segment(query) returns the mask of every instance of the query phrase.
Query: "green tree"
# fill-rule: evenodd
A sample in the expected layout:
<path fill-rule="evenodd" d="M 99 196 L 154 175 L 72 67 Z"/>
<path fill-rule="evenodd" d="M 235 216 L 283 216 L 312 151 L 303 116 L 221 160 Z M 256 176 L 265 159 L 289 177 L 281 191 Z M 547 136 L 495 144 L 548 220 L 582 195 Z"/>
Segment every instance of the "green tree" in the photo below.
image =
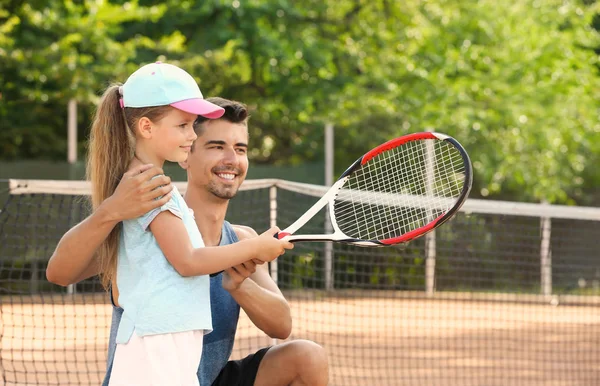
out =
<path fill-rule="evenodd" d="M 592 26 L 598 24 L 598 4 L 588 0 L 516 0 L 508 3 L 489 0 L 410 0 L 402 2 L 386 0 L 335 0 L 293 2 L 285 0 L 148 1 L 53 1 L 41 3 L 14 1 L 0 9 L 0 91 L 0 148 L 2 158 L 48 157 L 63 158 L 65 144 L 64 131 L 67 100 L 74 97 L 81 101 L 80 138 L 84 139 L 96 97 L 109 81 L 122 80 L 140 64 L 160 59 L 179 64 L 195 75 L 205 95 L 219 95 L 244 101 L 252 107 L 251 156 L 254 163 L 293 165 L 323 158 L 323 127 L 328 121 L 336 125 L 336 167 L 340 173 L 351 161 L 380 142 L 405 133 L 432 129 L 455 136 L 468 150 L 474 163 L 476 185 L 472 196 L 567 203 L 592 203 L 600 177 L 594 170 L 600 156 L 600 126 L 598 122 L 598 33 Z"/>
<path fill-rule="evenodd" d="M 116 79 L 121 79 L 135 69 L 136 51 L 143 47 L 168 47 L 168 42 L 157 42 L 138 36 L 119 42 L 115 37 L 120 31 L 123 23 L 130 21 L 149 22 L 161 17 L 165 10 L 164 6 L 140 7 L 135 1 L 123 6 L 97 1 L 67 1 L 34 2 L 12 1 L 8 7 L 0 8 L 0 67 L 2 75 L 0 79 L 0 153 L 3 159 L 20 158 L 62 158 L 66 152 L 66 106 L 71 98 L 77 99 L 82 107 L 79 116 L 80 137 L 84 142 L 92 110 L 102 89 Z"/>
<path fill-rule="evenodd" d="M 198 74 L 204 91 L 250 102 L 254 109 L 251 132 L 253 162 L 278 163 L 297 163 L 322 157 L 323 124 L 330 121 L 336 125 L 336 162 L 339 172 L 364 151 L 390 138 L 410 132 L 432 129 L 453 135 L 466 146 L 474 161 L 476 180 L 475 196 L 570 203 L 585 202 L 586 193 L 600 182 L 593 170 L 599 153 L 597 53 L 598 33 L 591 26 L 598 6 L 577 1 L 546 1 L 520 0 L 507 4 L 489 0 L 385 1 L 307 1 L 300 3 L 255 0 L 242 2 L 217 1 L 169 7 L 158 25 L 137 25 L 131 32 L 152 34 L 181 32 L 188 48 L 177 58 Z"/>

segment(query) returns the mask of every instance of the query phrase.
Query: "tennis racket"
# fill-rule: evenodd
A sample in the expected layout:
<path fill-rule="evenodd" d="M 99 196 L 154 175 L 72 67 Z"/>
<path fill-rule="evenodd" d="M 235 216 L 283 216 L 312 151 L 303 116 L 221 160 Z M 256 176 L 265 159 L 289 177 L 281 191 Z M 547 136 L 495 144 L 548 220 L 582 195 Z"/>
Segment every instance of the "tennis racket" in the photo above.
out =
<path fill-rule="evenodd" d="M 455 215 L 466 199 L 472 186 L 472 166 L 467 152 L 454 138 L 440 133 L 424 132 L 403 136 L 389 141 L 373 149 L 358 159 L 344 172 L 323 197 L 291 225 L 277 234 L 277 238 L 293 242 L 308 241 L 332 241 L 368 247 L 388 246 L 407 242 L 422 236 L 443 224 Z M 333 234 L 295 234 L 326 205 L 329 205 L 329 217 L 333 230 Z"/>
<path fill-rule="evenodd" d="M 358 159 L 344 172 L 323 197 L 291 225 L 274 236 L 280 239 L 285 239 L 291 242 L 312 241 L 333 241 L 367 247 L 389 246 L 410 241 L 422 236 L 443 224 L 454 216 L 467 198 L 472 185 L 472 166 L 467 152 L 454 138 L 440 133 L 424 132 L 403 136 L 389 141 L 373 149 Z M 329 217 L 333 230 L 333 234 L 295 234 L 326 205 L 329 205 Z M 216 277 L 221 272 L 210 275 Z"/>

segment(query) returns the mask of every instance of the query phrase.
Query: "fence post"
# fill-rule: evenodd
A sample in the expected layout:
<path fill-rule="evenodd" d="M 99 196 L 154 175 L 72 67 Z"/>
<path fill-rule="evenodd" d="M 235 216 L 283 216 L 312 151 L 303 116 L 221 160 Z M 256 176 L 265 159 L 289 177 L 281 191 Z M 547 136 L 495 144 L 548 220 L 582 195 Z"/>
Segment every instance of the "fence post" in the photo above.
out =
<path fill-rule="evenodd" d="M 270 214 L 270 227 L 273 227 L 277 225 L 277 186 L 271 186 L 269 190 Z M 276 259 L 270 262 L 270 273 L 272 278 L 275 283 L 278 283 L 278 260 Z"/>
<path fill-rule="evenodd" d="M 329 187 L 333 184 L 334 149 L 334 138 L 333 125 L 329 123 L 325 127 L 325 185 Z M 332 290 L 334 286 L 333 279 L 333 243 L 330 241 L 326 241 L 324 247 L 324 262 L 325 288 L 327 291 Z M 329 214 L 329 210 L 326 210 L 325 219 L 325 233 L 328 234 L 333 232 Z"/>
<path fill-rule="evenodd" d="M 425 274 L 426 290 L 426 294 L 431 297 L 435 291 L 435 276 L 436 254 L 436 235 L 434 230 L 425 236 L 426 260 Z"/>
<path fill-rule="evenodd" d="M 274 185 L 269 188 L 270 215 L 270 227 L 277 226 L 277 187 Z M 273 280 L 277 285 L 278 281 L 278 258 L 269 263 L 270 267 L 270 273 Z M 278 344 L 278 338 L 272 338 L 272 344 L 273 346 Z"/>
<path fill-rule="evenodd" d="M 74 164 L 77 160 L 77 101 L 74 99 L 70 99 L 68 103 L 68 118 L 67 122 L 68 140 L 68 152 L 67 159 L 69 164 Z"/>
<path fill-rule="evenodd" d="M 551 246 L 551 217 L 541 217 L 540 220 L 541 242 L 540 248 L 541 290 L 542 295 L 547 296 L 552 296 L 552 269 Z"/>
<path fill-rule="evenodd" d="M 435 290 L 435 277 L 436 255 L 436 235 L 434 230 L 427 234 L 425 239 L 426 243 L 425 248 L 425 259 L 426 264 L 425 269 L 425 288 L 427 296 L 432 296 Z M 425 148 L 426 196 L 433 196 L 435 193 L 434 189 L 435 165 L 435 155 L 434 142 L 430 140 L 425 142 Z M 429 210 L 427 215 L 428 221 L 432 221 L 436 214 L 431 210 Z M 434 130 L 431 129 L 426 129 L 430 132 Z"/>
<path fill-rule="evenodd" d="M 75 170 L 77 159 L 77 103 L 76 99 L 71 98 L 68 103 L 68 120 L 67 118 L 68 149 L 67 160 L 69 164 L 69 178 L 74 179 L 75 174 Z M 67 286 L 67 294 L 73 294 L 77 291 L 75 285 L 71 284 Z"/>

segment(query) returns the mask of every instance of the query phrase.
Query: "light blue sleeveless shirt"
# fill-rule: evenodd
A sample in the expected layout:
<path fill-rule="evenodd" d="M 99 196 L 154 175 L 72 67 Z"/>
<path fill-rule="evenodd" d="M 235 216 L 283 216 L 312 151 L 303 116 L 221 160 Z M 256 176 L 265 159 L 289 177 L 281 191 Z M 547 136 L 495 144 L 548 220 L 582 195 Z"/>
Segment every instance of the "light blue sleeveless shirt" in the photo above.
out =
<path fill-rule="evenodd" d="M 182 220 L 194 248 L 202 248 L 204 244 L 192 213 L 175 186 L 171 198 L 164 206 L 155 209 L 136 219 L 124 221 L 121 232 L 117 268 L 117 283 L 119 290 L 119 303 L 124 310 L 117 333 L 116 342 L 123 344 L 128 342 L 134 331 L 140 336 L 198 330 L 212 330 L 210 298 L 210 281 L 208 275 L 187 277 L 182 277 L 168 261 L 160 248 L 156 239 L 149 228 L 150 223 L 163 211 L 168 211 Z"/>
<path fill-rule="evenodd" d="M 211 333 L 204 336 L 202 358 L 198 370 L 198 378 L 202 386 L 210 386 L 227 363 L 232 352 L 239 318 L 240 307 L 230 294 L 221 287 L 222 273 L 210 279 L 210 293 L 213 325 L 214 329 Z M 124 310 L 113 305 L 113 309 L 107 359 L 107 371 L 102 386 L 108 386 L 116 347 L 116 334 Z M 238 241 L 237 235 L 228 221 L 223 223 L 222 234 L 220 245 L 228 245 Z"/>

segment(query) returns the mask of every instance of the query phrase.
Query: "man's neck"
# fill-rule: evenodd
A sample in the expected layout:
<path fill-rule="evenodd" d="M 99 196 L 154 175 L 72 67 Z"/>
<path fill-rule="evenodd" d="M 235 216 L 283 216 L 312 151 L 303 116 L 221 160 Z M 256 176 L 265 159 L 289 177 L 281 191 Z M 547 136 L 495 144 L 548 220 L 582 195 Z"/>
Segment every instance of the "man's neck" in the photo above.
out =
<path fill-rule="evenodd" d="M 186 191 L 184 198 L 187 204 L 194 212 L 195 220 L 206 246 L 216 246 L 220 243 L 222 235 L 221 234 L 229 200 L 219 198 L 208 192 L 192 186 L 188 184 L 188 188 Z"/>

